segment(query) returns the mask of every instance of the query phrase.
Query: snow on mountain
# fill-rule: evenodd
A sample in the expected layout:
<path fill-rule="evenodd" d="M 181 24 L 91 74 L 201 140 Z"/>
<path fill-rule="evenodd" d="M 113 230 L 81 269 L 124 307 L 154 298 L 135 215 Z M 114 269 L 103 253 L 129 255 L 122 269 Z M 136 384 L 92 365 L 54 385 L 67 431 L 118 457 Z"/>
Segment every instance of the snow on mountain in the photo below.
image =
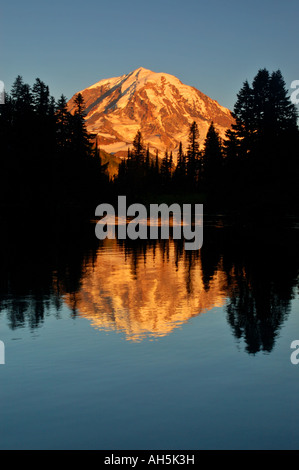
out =
<path fill-rule="evenodd" d="M 87 114 L 86 119 L 87 128 L 90 133 L 96 134 L 99 146 L 107 152 L 121 156 L 126 156 L 128 147 L 132 146 L 133 140 L 138 130 L 141 130 L 145 143 L 149 144 L 152 154 L 158 149 L 162 156 L 166 150 L 174 152 L 174 158 L 181 140 L 184 148 L 187 148 L 188 134 L 190 125 L 194 120 L 198 124 L 200 135 L 200 143 L 203 144 L 209 126 L 212 121 L 222 137 L 233 122 L 230 111 L 195 88 L 184 84 L 176 77 L 166 73 L 156 73 L 141 67 L 130 73 L 117 77 L 102 80 L 87 88 L 80 91 L 85 101 Z M 73 112 L 75 94 L 68 103 L 71 112 Z"/>

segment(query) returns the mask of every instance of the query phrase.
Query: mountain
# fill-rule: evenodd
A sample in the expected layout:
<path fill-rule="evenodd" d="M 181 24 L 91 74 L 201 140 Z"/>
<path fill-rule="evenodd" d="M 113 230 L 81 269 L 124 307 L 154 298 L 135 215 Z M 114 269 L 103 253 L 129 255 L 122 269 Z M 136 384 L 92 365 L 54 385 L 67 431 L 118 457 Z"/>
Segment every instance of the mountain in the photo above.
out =
<path fill-rule="evenodd" d="M 181 140 L 184 148 L 187 148 L 188 134 L 190 125 L 194 120 L 198 124 L 200 135 L 200 144 L 203 144 L 209 126 L 212 120 L 221 137 L 224 137 L 226 129 L 231 127 L 233 119 L 230 111 L 195 88 L 184 84 L 177 77 L 164 73 L 156 73 L 141 67 L 131 73 L 114 78 L 104 79 L 85 89 L 80 91 L 85 101 L 87 114 L 86 119 L 87 128 L 90 133 L 97 135 L 98 146 L 107 152 L 119 156 L 126 156 L 128 147 L 132 146 L 133 139 L 139 129 L 142 133 L 145 143 L 149 144 L 152 154 L 157 148 L 163 155 L 165 150 L 176 151 Z M 75 94 L 68 103 L 70 112 L 74 111 L 74 104 Z"/>

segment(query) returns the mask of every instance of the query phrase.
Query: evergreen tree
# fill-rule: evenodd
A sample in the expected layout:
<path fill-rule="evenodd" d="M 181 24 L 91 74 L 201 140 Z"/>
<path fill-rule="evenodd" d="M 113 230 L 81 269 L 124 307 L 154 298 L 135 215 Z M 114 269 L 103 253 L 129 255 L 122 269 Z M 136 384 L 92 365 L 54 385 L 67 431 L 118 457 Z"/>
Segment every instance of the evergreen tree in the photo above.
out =
<path fill-rule="evenodd" d="M 254 116 L 254 129 L 257 143 L 259 144 L 264 137 L 268 136 L 271 119 L 271 115 L 270 108 L 271 110 L 270 99 L 270 76 L 269 72 L 265 69 L 261 69 L 254 78 L 252 88 L 253 94 Z"/>
<path fill-rule="evenodd" d="M 153 180 L 152 178 L 153 189 L 154 191 L 159 192 L 160 186 L 160 171 L 159 154 L 159 150 L 157 149 L 156 151 L 155 160 L 153 164 L 154 165 L 153 170 Z"/>
<path fill-rule="evenodd" d="M 290 99 L 287 92 L 285 82 L 279 69 L 278 71 L 272 73 L 269 83 L 269 99 L 270 103 L 269 116 L 270 124 L 272 135 L 277 136 L 281 133 L 288 132 L 289 133 L 297 132 L 297 122 L 298 114 L 295 106 Z"/>
<path fill-rule="evenodd" d="M 43 119 L 45 116 L 49 116 L 50 112 L 50 98 L 49 87 L 42 82 L 38 77 L 32 88 L 32 92 L 33 104 L 36 115 L 39 119 Z"/>
<path fill-rule="evenodd" d="M 185 188 L 186 178 L 186 158 L 183 151 L 182 142 L 180 142 L 177 157 L 177 164 L 174 173 L 173 178 L 175 186 L 179 189 L 183 189 Z"/>
<path fill-rule="evenodd" d="M 71 124 L 72 120 L 72 116 L 67 107 L 67 101 L 66 96 L 62 95 L 61 96 L 57 103 L 56 110 L 56 139 L 57 145 L 59 150 L 63 151 L 70 150 L 72 139 L 72 128 Z"/>
<path fill-rule="evenodd" d="M 144 163 L 145 159 L 145 147 L 143 142 L 143 138 L 140 130 L 138 130 L 135 136 L 133 143 L 133 147 L 131 156 L 134 161 L 135 161 L 136 165 L 140 167 Z"/>
<path fill-rule="evenodd" d="M 170 177 L 172 176 L 173 168 L 173 154 L 171 150 L 169 158 L 169 171 Z"/>
<path fill-rule="evenodd" d="M 199 175 L 199 141 L 198 143 L 199 136 L 199 132 L 198 127 L 195 121 L 191 125 L 189 131 L 188 146 L 186 160 L 186 170 L 188 182 L 190 186 L 190 189 L 195 188 L 197 184 Z"/>
<path fill-rule="evenodd" d="M 169 155 L 167 150 L 166 150 L 163 158 L 161 164 L 161 171 L 160 169 L 161 174 L 161 178 L 164 189 L 168 190 L 171 178 L 171 173 L 170 164 L 171 164 Z"/>
<path fill-rule="evenodd" d="M 233 124 L 232 128 L 234 132 L 228 133 L 226 137 L 238 139 L 239 143 L 238 149 L 240 158 L 246 158 L 250 149 L 252 149 L 255 136 L 255 128 L 254 105 L 253 91 L 248 82 L 249 81 L 245 81 L 242 88 L 237 95 L 237 100 L 234 109 L 233 116 L 235 119 L 235 124 Z"/>
<path fill-rule="evenodd" d="M 228 129 L 225 134 L 225 138 L 223 142 L 223 152 L 225 159 L 226 166 L 227 165 L 234 165 L 238 159 L 239 154 L 240 142 L 236 134 L 233 130 L 229 129 Z"/>
<path fill-rule="evenodd" d="M 28 135 L 28 131 L 31 126 L 31 123 L 33 119 L 33 113 L 34 109 L 33 100 L 32 94 L 29 85 L 23 82 L 23 78 L 19 75 L 13 84 L 11 92 L 11 102 L 13 106 L 13 123 L 16 132 L 25 137 Z"/>
<path fill-rule="evenodd" d="M 246 81 L 237 96 L 237 101 L 234 108 L 234 115 L 236 122 L 231 131 L 227 132 L 224 146 L 226 158 L 226 177 L 238 174 L 235 183 L 235 189 L 243 193 L 247 192 L 247 197 L 261 200 L 268 194 L 268 199 L 274 198 L 278 194 L 286 194 L 280 201 L 286 198 L 287 193 L 292 194 L 290 182 L 295 175 L 299 176 L 299 167 L 296 149 L 299 142 L 296 109 L 288 96 L 282 75 L 279 70 L 270 74 L 266 69 L 262 69 L 255 75 L 251 88 Z M 290 202 L 293 196 L 288 196 Z M 231 173 L 227 172 L 230 167 Z"/>
<path fill-rule="evenodd" d="M 72 139 L 74 147 L 74 155 L 78 158 L 85 158 L 89 156 L 91 151 L 91 147 L 90 140 L 86 127 L 85 118 L 85 106 L 84 99 L 81 93 L 78 93 L 74 101 L 75 107 L 75 111 L 73 116 L 72 123 L 73 132 Z"/>
<path fill-rule="evenodd" d="M 30 109 L 32 109 L 33 105 L 32 100 L 32 96 L 30 91 L 30 87 L 26 84 L 24 82 L 22 76 L 18 75 L 14 82 L 12 86 L 11 93 L 12 102 L 13 102 L 15 109 L 15 111 L 20 113 L 25 111 L 23 110 L 28 107 L 28 104 Z"/>
<path fill-rule="evenodd" d="M 156 152 L 155 161 L 155 168 L 158 173 L 159 171 L 159 152 L 157 148 Z"/>
<path fill-rule="evenodd" d="M 237 123 L 232 128 L 240 144 L 240 153 L 244 156 L 261 150 L 265 151 L 270 144 L 273 138 L 281 136 L 286 129 L 297 132 L 297 115 L 295 106 L 291 103 L 290 99 L 287 95 L 285 85 L 280 71 L 273 72 L 271 76 L 266 69 L 260 69 L 254 79 L 251 88 L 246 80 L 237 97 L 237 101 L 234 107 L 234 116 Z M 228 137 L 232 137 L 231 133 Z"/>
<path fill-rule="evenodd" d="M 68 112 L 66 98 L 62 95 L 56 106 L 55 99 L 50 94 L 48 86 L 38 78 L 32 88 L 25 83 L 19 74 L 12 87 L 11 94 L 6 96 L 6 103 L 0 106 L 0 167 L 2 182 L 0 194 L 2 204 L 30 208 L 38 211 L 47 207 L 83 206 L 93 211 L 95 203 L 99 204 L 99 194 L 107 185 L 106 167 L 101 162 L 99 149 L 92 150 L 89 136 L 86 129 L 83 97 L 79 94 L 75 100 L 76 109 L 73 116 Z"/>
<path fill-rule="evenodd" d="M 202 160 L 203 170 L 203 177 L 205 181 L 209 184 L 213 183 L 217 184 L 221 175 L 221 172 L 223 164 L 223 160 L 222 143 L 218 133 L 215 128 L 212 121 L 208 130 L 204 145 Z"/>
<path fill-rule="evenodd" d="M 56 127 L 55 106 L 55 102 L 54 98 L 50 96 L 49 87 L 44 82 L 37 78 L 32 88 L 32 98 L 34 113 L 34 120 L 33 124 L 36 135 L 35 142 L 36 140 L 36 145 L 35 156 L 38 161 L 43 160 L 43 165 L 49 168 L 51 165 L 51 161 L 45 162 L 46 158 L 51 159 L 55 150 L 56 140 L 55 135 Z M 42 157 L 40 149 L 43 147 L 43 152 Z M 47 142 L 46 148 L 44 146 L 45 142 Z"/>

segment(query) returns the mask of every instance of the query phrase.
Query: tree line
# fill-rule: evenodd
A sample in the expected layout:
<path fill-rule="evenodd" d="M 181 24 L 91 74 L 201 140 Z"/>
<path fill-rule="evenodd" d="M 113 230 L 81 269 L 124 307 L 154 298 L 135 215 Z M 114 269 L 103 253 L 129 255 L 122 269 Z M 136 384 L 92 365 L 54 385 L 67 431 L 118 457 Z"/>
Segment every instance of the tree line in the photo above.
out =
<path fill-rule="evenodd" d="M 190 125 L 187 148 L 184 150 L 181 142 L 175 160 L 173 153 L 166 150 L 164 155 L 160 159 L 157 151 L 155 158 L 150 158 L 149 149 L 143 142 L 141 132 L 137 132 L 132 149 L 129 149 L 127 159 L 122 161 L 115 183 L 119 191 L 138 196 L 142 193 L 178 194 L 183 193 L 194 194 L 210 207 L 224 209 L 230 205 L 237 207 L 241 205 L 249 206 L 264 203 L 273 207 L 287 204 L 288 208 L 297 209 L 299 200 L 298 182 L 299 170 L 298 148 L 299 138 L 296 108 L 288 96 L 284 80 L 279 70 L 271 74 L 265 69 L 260 69 L 255 77 L 251 86 L 246 80 L 237 96 L 233 112 L 235 123 L 226 133 L 225 138 L 221 139 L 213 122 L 210 125 L 202 149 L 199 144 L 200 129 L 195 121 Z"/>
<path fill-rule="evenodd" d="M 63 94 L 57 101 L 50 95 L 49 88 L 43 81 L 37 78 L 32 87 L 25 83 L 22 77 L 18 76 L 13 84 L 10 94 L 6 93 L 5 104 L 0 106 L 0 172 L 1 176 L 0 195 L 1 207 L 12 210 L 16 208 L 30 210 L 35 208 L 46 213 L 50 208 L 71 207 L 76 208 L 94 203 L 108 183 L 108 178 L 105 173 L 105 168 L 101 163 L 98 149 L 91 144 L 91 140 L 86 129 L 84 103 L 81 93 L 77 95 L 75 101 L 75 110 L 73 114 L 68 111 L 66 98 Z"/>
<path fill-rule="evenodd" d="M 190 196 L 212 208 L 225 210 L 232 205 L 238 208 L 262 203 L 275 207 L 279 206 L 297 210 L 299 201 L 298 180 L 299 173 L 298 152 L 299 135 L 296 108 L 288 96 L 284 80 L 279 70 L 270 74 L 266 69 L 260 69 L 250 85 L 246 80 L 237 96 L 233 112 L 235 123 L 226 133 L 225 139 L 221 139 L 213 122 L 211 122 L 202 149 L 199 144 L 200 129 L 195 121 L 190 125 L 187 148 L 180 143 L 177 153 L 166 150 L 162 156 L 157 153 L 152 155 L 139 130 L 126 157 L 120 164 L 118 174 L 113 180 L 108 180 L 107 165 L 102 165 L 100 151 L 86 130 L 84 101 L 80 92 L 75 99 L 75 109 L 72 114 L 68 110 L 66 97 L 62 95 L 57 102 L 50 94 L 48 86 L 38 78 L 31 88 L 19 75 L 15 80 L 10 93 L 5 95 L 5 104 L 0 106 L 0 202 L 2 208 L 36 207 L 40 210 L 50 208 L 75 208 L 82 207 L 93 213 L 96 205 L 116 195 L 125 194 L 134 199 L 150 198 L 156 195 Z"/>

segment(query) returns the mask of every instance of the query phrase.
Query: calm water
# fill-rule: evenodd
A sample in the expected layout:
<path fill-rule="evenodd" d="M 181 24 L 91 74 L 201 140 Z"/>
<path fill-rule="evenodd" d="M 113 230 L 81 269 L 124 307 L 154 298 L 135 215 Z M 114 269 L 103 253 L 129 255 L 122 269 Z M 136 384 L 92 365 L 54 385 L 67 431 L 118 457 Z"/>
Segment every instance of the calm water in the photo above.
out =
<path fill-rule="evenodd" d="M 251 231 L 234 229 L 219 222 L 205 223 L 203 248 L 198 252 L 185 252 L 182 244 L 173 241 L 141 242 L 96 241 L 92 224 L 86 231 L 62 237 L 18 236 L 3 239 L 1 250 L 0 295 L 0 339 L 5 343 L 6 363 L 0 366 L 0 449 L 7 449 L 275 449 L 299 449 L 299 367 L 290 363 L 291 342 L 299 338 L 299 310 L 298 279 L 299 257 L 298 230 L 294 224 L 288 229 Z"/>

